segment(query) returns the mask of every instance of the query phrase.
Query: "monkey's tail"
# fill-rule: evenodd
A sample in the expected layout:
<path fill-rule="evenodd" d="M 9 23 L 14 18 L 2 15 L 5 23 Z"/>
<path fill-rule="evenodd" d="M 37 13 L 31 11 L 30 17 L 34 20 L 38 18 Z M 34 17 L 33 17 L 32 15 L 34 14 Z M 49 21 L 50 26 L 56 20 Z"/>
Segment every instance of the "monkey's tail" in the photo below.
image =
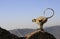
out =
<path fill-rule="evenodd" d="M 45 13 L 48 9 L 52 11 L 53 13 L 50 17 L 47 17 L 47 19 L 48 19 L 54 16 L 54 11 L 52 8 L 48 8 L 44 11 L 44 15 Z"/>

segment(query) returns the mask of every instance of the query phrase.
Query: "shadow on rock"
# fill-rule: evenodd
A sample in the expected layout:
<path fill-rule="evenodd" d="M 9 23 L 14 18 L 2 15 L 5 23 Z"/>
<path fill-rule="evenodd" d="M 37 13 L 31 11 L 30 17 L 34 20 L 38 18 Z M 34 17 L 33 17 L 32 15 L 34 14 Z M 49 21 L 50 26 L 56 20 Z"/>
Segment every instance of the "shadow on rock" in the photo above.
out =
<path fill-rule="evenodd" d="M 19 37 L 13 34 L 12 34 L 8 31 L 4 29 L 3 30 L 0 26 L 0 39 L 25 39 L 25 37 Z"/>

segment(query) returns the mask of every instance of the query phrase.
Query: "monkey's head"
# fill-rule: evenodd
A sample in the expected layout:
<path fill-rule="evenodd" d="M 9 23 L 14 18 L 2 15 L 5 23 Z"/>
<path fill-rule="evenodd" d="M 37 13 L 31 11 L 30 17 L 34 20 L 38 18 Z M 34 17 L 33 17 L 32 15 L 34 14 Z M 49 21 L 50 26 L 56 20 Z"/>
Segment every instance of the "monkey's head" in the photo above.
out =
<path fill-rule="evenodd" d="M 34 22 L 38 24 L 39 26 L 41 22 L 42 24 L 43 22 L 43 24 L 47 22 L 47 18 L 42 16 L 41 16 L 37 18 L 32 20 L 32 22 Z"/>
<path fill-rule="evenodd" d="M 36 22 L 36 19 L 33 19 L 32 22 Z"/>

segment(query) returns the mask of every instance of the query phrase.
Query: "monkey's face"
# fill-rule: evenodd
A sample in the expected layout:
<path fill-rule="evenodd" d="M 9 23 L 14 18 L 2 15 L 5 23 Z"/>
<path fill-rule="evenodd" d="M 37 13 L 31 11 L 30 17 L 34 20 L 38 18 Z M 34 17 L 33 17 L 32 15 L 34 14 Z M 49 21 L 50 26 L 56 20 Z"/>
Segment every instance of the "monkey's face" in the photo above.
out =
<path fill-rule="evenodd" d="M 32 22 L 36 22 L 36 19 L 33 19 Z"/>
<path fill-rule="evenodd" d="M 40 20 L 38 19 L 33 19 L 32 22 L 34 22 L 38 24 L 39 26 L 40 24 Z"/>

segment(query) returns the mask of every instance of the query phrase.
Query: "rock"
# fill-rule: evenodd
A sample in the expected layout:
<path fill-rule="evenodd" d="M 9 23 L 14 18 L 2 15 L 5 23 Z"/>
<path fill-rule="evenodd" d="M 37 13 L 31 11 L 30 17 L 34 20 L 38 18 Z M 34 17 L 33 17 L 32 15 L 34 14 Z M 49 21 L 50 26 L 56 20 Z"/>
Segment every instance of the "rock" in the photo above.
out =
<path fill-rule="evenodd" d="M 37 31 L 30 33 L 32 34 L 26 35 L 27 39 L 56 39 L 53 35 L 47 32 L 38 30 Z"/>
<path fill-rule="evenodd" d="M 25 37 L 20 37 L 20 38 L 17 36 L 13 34 L 12 34 L 8 31 L 4 29 L 3 30 L 0 26 L 0 39 L 25 39 Z"/>

